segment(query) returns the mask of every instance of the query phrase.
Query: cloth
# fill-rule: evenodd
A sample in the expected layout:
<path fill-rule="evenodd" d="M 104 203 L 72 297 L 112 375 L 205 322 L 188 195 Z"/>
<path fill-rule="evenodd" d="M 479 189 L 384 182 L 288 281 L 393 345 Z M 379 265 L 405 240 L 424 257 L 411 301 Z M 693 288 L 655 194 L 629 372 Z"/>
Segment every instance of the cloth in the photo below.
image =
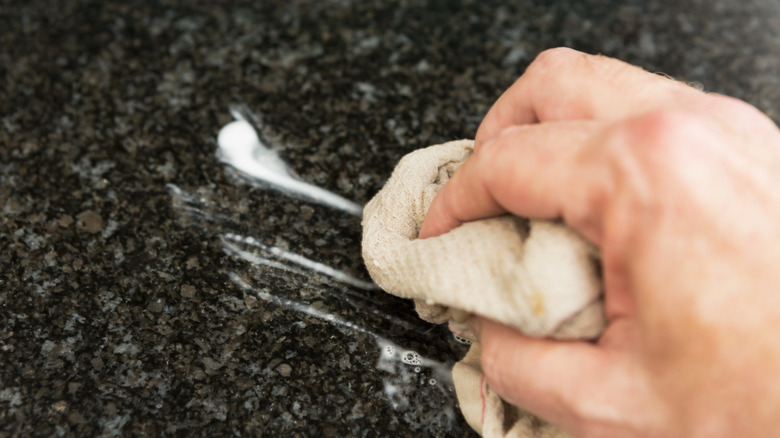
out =
<path fill-rule="evenodd" d="M 453 332 L 474 342 L 467 356 L 453 368 L 453 377 L 460 406 L 469 424 L 485 437 L 551 437 L 564 436 L 558 429 L 524 411 L 503 401 L 485 384 L 479 364 L 479 342 L 467 322 L 472 313 L 481 315 L 514 327 L 529 336 L 563 339 L 596 339 L 605 326 L 598 251 L 571 229 L 559 221 L 533 220 L 508 215 L 466 223 L 441 236 L 425 239 L 417 239 L 422 221 L 436 193 L 473 151 L 473 140 L 459 140 L 415 151 L 402 158 L 385 186 L 363 209 L 363 257 L 370 275 L 378 285 L 391 294 L 414 299 L 417 312 L 423 319 L 436 323 L 448 322 Z"/>

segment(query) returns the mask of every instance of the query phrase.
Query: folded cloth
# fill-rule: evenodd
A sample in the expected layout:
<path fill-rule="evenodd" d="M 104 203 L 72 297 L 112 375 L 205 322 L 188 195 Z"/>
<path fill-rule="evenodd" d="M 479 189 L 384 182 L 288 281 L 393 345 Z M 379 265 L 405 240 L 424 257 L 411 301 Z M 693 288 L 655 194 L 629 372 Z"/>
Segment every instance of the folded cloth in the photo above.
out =
<path fill-rule="evenodd" d="M 509 215 L 465 223 L 443 235 L 426 239 L 417 239 L 425 214 L 436 193 L 473 151 L 473 140 L 459 140 L 415 151 L 403 157 L 385 186 L 363 209 L 363 256 L 370 275 L 381 288 L 397 296 L 414 299 L 417 312 L 423 319 L 436 323 L 448 322 L 453 332 L 474 342 L 467 356 L 453 368 L 453 376 L 459 403 L 466 419 L 475 430 L 486 437 L 550 437 L 565 436 L 558 429 L 533 415 L 503 401 L 485 384 L 479 364 L 479 343 L 468 324 L 469 315 L 477 314 L 514 327 L 526 335 L 559 339 L 596 339 L 605 326 L 598 251 L 575 232 L 560 221 L 532 220 Z"/>

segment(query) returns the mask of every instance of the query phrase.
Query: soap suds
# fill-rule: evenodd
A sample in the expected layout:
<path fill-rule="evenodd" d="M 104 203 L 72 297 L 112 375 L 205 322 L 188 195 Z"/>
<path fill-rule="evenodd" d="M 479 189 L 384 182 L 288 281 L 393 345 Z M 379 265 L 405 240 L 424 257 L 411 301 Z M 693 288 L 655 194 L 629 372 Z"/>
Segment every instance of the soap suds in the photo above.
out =
<path fill-rule="evenodd" d="M 355 203 L 327 190 L 300 180 L 286 163 L 279 157 L 277 153 L 262 143 L 253 125 L 243 117 L 224 126 L 218 134 L 218 157 L 220 161 L 233 167 L 249 177 L 265 182 L 274 187 L 294 193 L 318 203 L 338 209 L 357 216 L 362 216 L 362 206 Z M 233 111 L 234 117 L 241 117 L 239 112 Z"/>

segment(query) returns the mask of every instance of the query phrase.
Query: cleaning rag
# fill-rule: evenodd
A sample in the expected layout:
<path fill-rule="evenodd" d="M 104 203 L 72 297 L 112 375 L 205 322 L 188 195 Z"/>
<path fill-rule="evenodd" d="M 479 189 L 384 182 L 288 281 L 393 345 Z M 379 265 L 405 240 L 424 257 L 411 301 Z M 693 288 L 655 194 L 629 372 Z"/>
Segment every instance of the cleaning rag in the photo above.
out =
<path fill-rule="evenodd" d="M 443 235 L 426 239 L 417 239 L 422 222 L 437 191 L 473 152 L 473 140 L 459 140 L 415 151 L 402 158 L 385 186 L 363 209 L 363 257 L 370 275 L 379 286 L 391 294 L 415 300 L 415 307 L 420 317 L 434 323 L 447 323 L 455 334 L 473 341 L 470 351 L 453 369 L 453 377 L 460 406 L 468 423 L 484 437 L 556 437 L 565 435 L 552 425 L 500 399 L 484 381 L 479 363 L 479 342 L 468 323 L 469 316 L 477 314 L 511 326 L 529 336 L 559 339 L 596 339 L 605 326 L 598 251 L 574 231 L 560 221 L 534 220 L 508 215 L 465 223 Z"/>

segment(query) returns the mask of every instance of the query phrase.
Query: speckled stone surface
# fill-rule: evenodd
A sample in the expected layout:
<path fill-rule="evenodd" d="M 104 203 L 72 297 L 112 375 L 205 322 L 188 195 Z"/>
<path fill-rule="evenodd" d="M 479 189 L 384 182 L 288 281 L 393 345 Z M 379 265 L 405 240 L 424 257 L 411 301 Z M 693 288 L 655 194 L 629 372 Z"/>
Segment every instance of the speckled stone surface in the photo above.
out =
<path fill-rule="evenodd" d="M 438 328 L 416 321 L 409 304 L 378 292 L 347 287 L 321 275 L 253 263 L 226 252 L 225 239 L 241 235 L 240 247 L 255 254 L 245 238 L 294 252 L 365 279 L 359 253 L 359 219 L 248 182 L 216 160 L 216 133 L 229 120 L 228 105 L 242 103 L 262 117 L 261 133 L 303 179 L 363 204 L 379 189 L 398 159 L 410 150 L 446 140 L 473 136 L 482 115 L 541 49 L 562 45 L 616 57 L 747 100 L 780 121 L 780 6 L 774 1 L 699 0 L 607 1 L 232 1 L 210 2 L 140 1 L 0 1 L 0 435 L 87 436 L 194 434 L 212 436 L 473 436 L 453 406 L 452 392 L 431 366 L 417 373 L 404 364 L 382 361 L 384 341 L 442 363 L 457 358 L 463 349 Z"/>

